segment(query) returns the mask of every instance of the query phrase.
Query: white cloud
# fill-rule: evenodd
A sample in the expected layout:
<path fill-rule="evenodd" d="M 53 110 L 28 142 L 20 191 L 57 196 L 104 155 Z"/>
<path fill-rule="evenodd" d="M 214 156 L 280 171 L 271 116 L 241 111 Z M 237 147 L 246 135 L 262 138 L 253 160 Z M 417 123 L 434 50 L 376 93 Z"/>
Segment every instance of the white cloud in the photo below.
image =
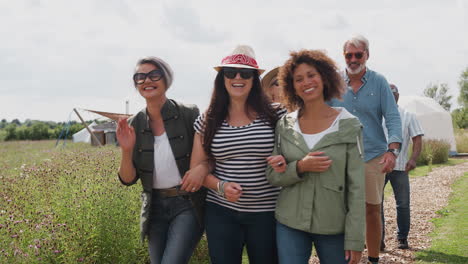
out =
<path fill-rule="evenodd" d="M 352 2 L 339 0 L 325 1 L 253 1 L 241 0 L 222 7 L 218 1 L 208 0 L 189 2 L 180 0 L 150 1 L 103 0 L 99 1 L 24 0 L 0 2 L 0 32 L 2 39 L 0 54 L 0 118 L 37 118 L 45 120 L 64 120 L 63 114 L 83 105 L 102 111 L 124 111 L 125 98 L 131 98 L 131 105 L 144 104 L 135 92 L 131 81 L 134 65 L 139 57 L 153 55 L 164 58 L 175 70 L 175 82 L 167 95 L 185 102 L 199 104 L 202 109 L 208 104 L 215 74 L 212 68 L 238 44 L 250 44 L 255 50 L 260 67 L 268 69 L 281 64 L 287 59 L 289 51 L 304 48 L 323 49 L 343 67 L 342 43 L 354 33 L 361 33 L 370 39 L 371 57 L 368 64 L 399 86 L 403 95 L 420 95 L 429 82 L 448 82 L 452 95 L 458 96 L 457 78 L 468 63 L 468 34 L 464 34 L 468 25 L 466 0 L 441 1 L 369 1 Z"/>

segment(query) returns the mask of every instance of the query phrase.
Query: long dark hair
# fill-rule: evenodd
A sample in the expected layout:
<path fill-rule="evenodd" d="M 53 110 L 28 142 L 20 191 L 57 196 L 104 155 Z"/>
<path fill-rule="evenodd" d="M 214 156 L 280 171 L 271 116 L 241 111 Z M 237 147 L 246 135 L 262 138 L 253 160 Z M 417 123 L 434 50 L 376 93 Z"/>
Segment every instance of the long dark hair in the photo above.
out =
<path fill-rule="evenodd" d="M 206 112 L 203 127 L 203 147 L 208 156 L 212 158 L 211 145 L 215 134 L 226 118 L 227 118 L 230 101 L 229 95 L 225 86 L 224 75 L 223 69 L 221 69 L 216 76 L 214 83 L 214 86 L 209 106 Z M 263 91 L 259 76 L 258 71 L 254 71 L 253 84 L 246 101 L 247 106 L 245 110 L 247 115 L 253 118 L 252 113 L 255 112 L 259 118 L 267 122 L 270 126 L 274 128 L 279 118 L 276 111 L 272 106 L 270 101 Z"/>

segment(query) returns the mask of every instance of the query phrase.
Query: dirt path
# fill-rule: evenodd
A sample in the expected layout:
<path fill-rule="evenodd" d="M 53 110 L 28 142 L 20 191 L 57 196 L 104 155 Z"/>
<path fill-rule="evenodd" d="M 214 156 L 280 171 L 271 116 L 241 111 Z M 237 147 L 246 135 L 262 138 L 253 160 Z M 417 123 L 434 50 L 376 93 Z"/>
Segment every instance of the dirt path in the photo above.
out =
<path fill-rule="evenodd" d="M 430 174 L 424 177 L 420 177 L 410 180 L 411 192 L 411 226 L 410 233 L 408 238 L 410 249 L 404 250 L 397 249 L 397 244 L 395 239 L 396 229 L 395 202 L 393 195 L 385 198 L 386 232 L 386 251 L 380 254 L 380 263 L 412 263 L 414 260 L 414 252 L 424 250 L 430 246 L 431 240 L 428 234 L 433 230 L 433 225 L 429 220 L 437 216 L 436 212 L 446 206 L 451 192 L 451 184 L 459 177 L 468 171 L 468 162 L 453 166 L 441 167 L 433 170 Z M 365 250 L 361 263 L 366 263 L 367 255 Z M 314 257 L 308 263 L 319 263 L 318 258 Z"/>

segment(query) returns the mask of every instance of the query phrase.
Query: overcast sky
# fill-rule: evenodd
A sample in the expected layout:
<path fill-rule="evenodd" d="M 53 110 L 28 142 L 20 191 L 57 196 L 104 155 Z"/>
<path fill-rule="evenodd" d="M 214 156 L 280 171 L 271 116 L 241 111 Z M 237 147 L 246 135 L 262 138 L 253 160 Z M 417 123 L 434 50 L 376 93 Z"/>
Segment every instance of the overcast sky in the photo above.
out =
<path fill-rule="evenodd" d="M 56 0 L 0 0 L 0 119 L 31 119 L 61 121 L 77 118 L 71 114 L 73 107 L 125 113 L 125 101 L 130 100 L 130 113 L 135 113 L 145 105 L 135 90 L 131 78 L 137 58 L 149 55 L 159 56 L 171 65 L 175 73 L 175 80 L 167 96 L 188 103 L 196 103 L 202 111 L 207 107 L 215 75 L 214 66 L 238 44 L 248 44 L 254 48 L 260 67 L 267 69 L 280 65 L 286 60 L 290 51 L 304 48 L 325 50 L 343 68 L 342 45 L 352 34 L 360 33 L 370 40 L 370 58 L 367 64 L 370 68 L 381 73 L 398 86 L 402 95 L 420 95 L 430 82 L 448 83 L 451 95 L 458 96 L 459 90 L 457 83 L 460 74 L 468 65 L 468 0 L 411 0 L 351 1 L 331 0 L 279 1 L 275 0 L 261 1 L 240 0 L 232 1 L 199 0 L 195 1 L 169 0 L 82 0 L 78 1 Z M 84 114 L 85 119 L 94 119 L 94 115 Z"/>

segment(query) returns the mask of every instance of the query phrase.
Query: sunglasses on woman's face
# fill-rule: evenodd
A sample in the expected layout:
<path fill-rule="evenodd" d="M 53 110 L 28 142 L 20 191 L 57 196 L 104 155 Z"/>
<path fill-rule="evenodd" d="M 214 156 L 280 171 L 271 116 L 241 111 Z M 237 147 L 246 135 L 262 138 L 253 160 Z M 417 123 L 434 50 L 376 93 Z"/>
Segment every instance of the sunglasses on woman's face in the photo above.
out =
<path fill-rule="evenodd" d="M 251 69 L 239 68 L 223 68 L 224 76 L 225 76 L 229 79 L 234 79 L 237 75 L 239 73 L 242 79 L 249 79 L 253 77 L 254 73 L 255 70 Z"/>
<path fill-rule="evenodd" d="M 149 77 L 151 81 L 156 81 L 160 80 L 163 76 L 163 72 L 161 70 L 157 69 L 146 73 L 136 73 L 133 75 L 133 79 L 136 85 L 137 84 L 143 84 L 146 80 Z"/>
<path fill-rule="evenodd" d="M 358 52 L 354 53 L 350 52 L 348 53 L 346 53 L 344 54 L 346 59 L 350 60 L 350 58 L 351 60 L 353 56 L 357 59 L 361 59 L 363 57 L 364 53 L 362 52 Z"/>

